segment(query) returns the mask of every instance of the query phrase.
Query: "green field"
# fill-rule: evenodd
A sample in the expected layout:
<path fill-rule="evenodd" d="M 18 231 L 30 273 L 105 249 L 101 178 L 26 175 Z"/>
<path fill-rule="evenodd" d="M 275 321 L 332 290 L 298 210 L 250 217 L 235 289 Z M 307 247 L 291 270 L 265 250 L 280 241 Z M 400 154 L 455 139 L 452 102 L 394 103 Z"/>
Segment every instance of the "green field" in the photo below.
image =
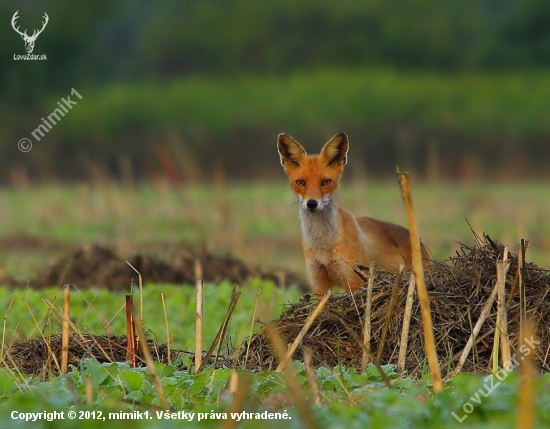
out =
<path fill-rule="evenodd" d="M 95 243 L 111 245 L 124 254 L 138 249 L 163 256 L 170 243 L 181 242 L 204 245 L 218 253 L 230 253 L 250 263 L 268 268 L 279 267 L 303 272 L 303 264 L 297 207 L 293 204 L 294 198 L 285 182 L 264 182 L 226 186 L 194 185 L 174 187 L 162 182 L 152 185 L 144 185 L 134 188 L 102 183 L 59 186 L 53 185 L 31 186 L 19 189 L 0 188 L 0 244 L 3 237 L 21 234 L 69 245 L 78 245 Z M 466 219 L 478 234 L 484 232 L 508 245 L 514 252 L 521 237 L 530 240 L 528 259 L 543 267 L 550 266 L 550 224 L 546 221 L 550 215 L 547 184 L 543 183 L 498 183 L 484 182 L 431 184 L 417 181 L 412 177 L 412 190 L 417 220 L 421 236 L 436 260 L 444 260 L 458 248 L 456 242 L 472 243 L 472 235 Z M 397 181 L 348 181 L 344 180 L 340 195 L 341 205 L 358 215 L 366 215 L 406 225 L 407 221 Z M 59 245 L 52 250 L 20 253 L 17 248 L 0 247 L 0 267 L 17 279 L 29 279 L 49 258 L 60 255 Z"/>
<path fill-rule="evenodd" d="M 88 359 L 80 368 L 76 368 L 66 377 L 60 376 L 47 381 L 23 377 L 15 372 L 0 370 L 0 424 L 4 427 L 68 428 L 73 427 L 120 427 L 120 422 L 108 413 L 131 412 L 145 413 L 150 420 L 132 421 L 136 428 L 164 427 L 220 427 L 225 412 L 229 417 L 232 400 L 226 389 L 232 369 L 207 369 L 198 375 L 161 364 L 155 366 L 161 378 L 164 393 L 174 412 L 196 413 L 192 421 L 187 414 L 186 420 L 157 418 L 160 402 L 147 369 L 132 369 L 125 363 L 100 365 Z M 501 381 L 480 375 L 460 374 L 446 383 L 444 392 L 434 397 L 428 377 L 417 381 L 395 373 L 392 366 L 384 367 L 393 384 L 392 390 L 386 387 L 372 364 L 364 374 L 341 367 L 316 369 L 316 377 L 321 390 L 322 406 L 312 406 L 311 414 L 321 427 L 421 428 L 426 427 L 457 427 L 514 428 L 520 392 L 517 374 L 513 372 Z M 143 321 L 149 335 L 161 341 L 165 341 L 165 328 L 159 295 L 161 291 L 167 296 L 167 311 L 173 346 L 192 350 L 194 339 L 194 289 L 159 285 L 148 285 L 144 290 Z M 285 377 L 273 371 L 260 373 L 238 370 L 242 384 L 248 382 L 247 395 L 243 409 L 250 413 L 277 412 L 289 416 L 291 420 L 244 420 L 243 427 L 304 427 L 304 422 L 288 393 Z M 0 289 L 4 303 L 16 297 L 6 320 L 5 334 L 8 339 L 14 331 L 36 336 L 59 331 L 62 291 L 53 288 L 39 293 L 29 290 L 25 293 Z M 124 297 L 120 294 L 92 290 L 71 295 L 72 320 L 82 332 L 105 333 L 105 320 L 110 320 L 108 332 L 122 335 L 125 331 L 123 311 L 118 314 Z M 281 302 L 297 299 L 298 293 L 291 289 L 284 293 L 275 289 L 272 284 L 253 282 L 243 292 L 229 329 L 234 344 L 238 346 L 250 329 L 251 316 L 258 289 L 262 288 L 261 303 L 269 302 L 274 316 L 282 310 Z M 231 287 L 226 285 L 205 285 L 205 343 L 209 345 L 222 321 Z M 550 381 L 545 374 L 535 382 L 536 416 L 541 428 L 550 424 L 550 399 L 547 388 Z M 14 411 L 21 413 L 64 412 L 64 420 L 27 422 L 11 418 Z M 311 399 L 311 388 L 302 363 L 294 363 L 301 389 Z M 67 416 L 70 410 L 83 419 L 70 420 Z M 262 316 L 269 318 L 269 313 L 262 309 Z M 210 418 L 211 413 L 219 413 L 217 419 Z M 485 395 L 492 386 L 496 389 L 489 395 Z M 202 421 L 197 421 L 199 413 L 203 413 Z"/>
<path fill-rule="evenodd" d="M 286 183 L 237 184 L 229 186 L 170 186 L 161 182 L 136 188 L 100 183 L 63 186 L 46 185 L 0 190 L 0 239 L 29 235 L 57 245 L 34 250 L 0 245 L 0 266 L 8 274 L 21 280 L 34 277 L 49 259 L 64 254 L 65 246 L 98 243 L 114 246 L 119 252 L 146 251 L 167 258 L 171 243 L 179 241 L 205 245 L 218 253 L 232 253 L 253 264 L 303 271 L 298 218 Z M 433 395 L 429 379 L 413 380 L 395 373 L 392 367 L 385 368 L 395 386 L 387 389 L 372 366 L 364 375 L 344 368 L 319 368 L 316 373 L 322 392 L 323 407 L 312 406 L 312 415 L 321 427 L 419 428 L 424 427 L 515 427 L 520 389 L 515 371 L 487 396 L 478 394 L 488 382 L 483 375 L 462 374 L 447 382 L 443 394 Z M 543 267 L 550 266 L 547 191 L 542 184 L 516 183 L 424 184 L 412 180 L 413 196 L 421 235 L 436 259 L 445 259 L 457 248 L 456 241 L 473 242 L 465 216 L 478 233 L 484 232 L 515 247 L 520 237 L 531 240 L 528 258 Z M 134 421 L 135 427 L 219 427 L 221 422 L 208 419 L 200 421 L 158 420 L 155 413 L 160 402 L 146 369 L 130 369 L 126 364 L 104 365 L 88 362 L 67 376 L 41 382 L 4 369 L 0 373 L 0 426 L 5 427 L 120 427 L 120 421 L 67 420 L 26 422 L 12 419 L 11 412 L 92 411 L 98 412 L 147 411 L 153 419 Z M 12 342 L 59 332 L 62 291 L 59 287 L 39 291 L 0 289 L 4 312 L 2 350 L 6 350 Z M 197 375 L 158 364 L 164 391 L 175 412 L 228 413 L 232 402 L 225 389 L 232 370 L 209 368 Z M 146 283 L 143 294 L 143 323 L 150 336 L 163 344 L 167 338 L 160 293 L 165 297 L 173 348 L 194 350 L 194 288 Z M 124 335 L 124 294 L 97 289 L 73 289 L 71 296 L 71 320 L 82 333 Z M 291 420 L 247 420 L 242 427 L 305 427 L 301 416 L 289 398 L 285 377 L 274 372 L 258 373 L 240 370 L 241 378 L 249 383 L 244 409 L 255 413 L 273 409 L 273 402 L 279 401 L 279 413 L 287 410 Z M 272 283 L 256 280 L 241 287 L 242 294 L 228 329 L 227 343 L 237 347 L 248 337 L 258 290 L 261 320 L 269 320 L 281 314 L 283 303 L 298 301 L 300 294 L 294 287 L 279 291 Z M 355 212 L 407 224 L 397 183 L 368 181 L 345 184 L 341 194 L 341 204 Z M 209 346 L 224 318 L 232 287 L 228 282 L 205 285 L 204 349 Z M 539 427 L 550 425 L 550 400 L 547 374 L 535 381 L 536 416 Z M 303 391 L 311 399 L 311 388 L 302 364 L 294 364 Z M 134 289 L 136 306 L 141 310 L 139 292 Z M 86 380 L 91 378 L 92 389 L 86 395 Z M 461 424 L 452 414 L 466 418 Z M 253 332 L 261 327 L 254 323 Z"/>
<path fill-rule="evenodd" d="M 322 427 L 346 426 L 379 428 L 440 426 L 461 427 L 453 412 L 461 419 L 467 415 L 465 422 L 481 427 L 514 427 L 515 410 L 518 399 L 518 382 L 515 372 L 506 378 L 487 399 L 477 391 L 485 392 L 489 384 L 485 377 L 462 374 L 446 384 L 444 393 L 435 398 L 427 381 L 414 381 L 394 373 L 391 366 L 385 368 L 395 384 L 391 391 L 385 387 L 373 366 L 364 374 L 342 368 L 319 368 L 316 373 L 322 391 L 323 407 L 313 407 L 313 415 Z M 130 369 L 127 364 L 103 365 L 88 360 L 83 367 L 75 369 L 68 378 L 60 376 L 44 383 L 35 378 L 27 379 L 6 370 L 0 371 L 0 421 L 4 427 L 19 427 L 11 417 L 11 412 L 74 411 L 80 413 L 101 411 L 105 417 L 114 412 L 148 411 L 153 420 L 135 422 L 138 427 L 156 427 L 160 423 L 155 414 L 160 403 L 147 369 Z M 161 376 L 164 392 L 175 412 L 184 410 L 189 413 L 229 413 L 231 401 L 225 390 L 231 373 L 230 369 L 206 370 L 198 375 L 159 364 L 157 369 Z M 194 289 L 174 286 L 149 285 L 144 288 L 143 323 L 152 337 L 164 343 L 166 332 L 160 298 L 161 291 L 167 298 L 167 312 L 173 346 L 192 350 L 194 341 Z M 37 292 L 31 290 L 15 292 L 1 289 L 3 303 L 15 298 L 6 319 L 5 336 L 10 339 L 16 330 L 20 335 L 37 336 L 60 331 L 61 290 L 53 289 Z M 125 328 L 121 294 L 97 290 L 72 293 L 72 320 L 81 332 L 124 334 Z M 241 378 L 250 382 L 246 411 L 260 413 L 271 407 L 273 402 L 281 401 L 292 420 L 285 422 L 278 420 L 261 422 L 271 427 L 304 427 L 301 418 L 289 399 L 284 376 L 273 372 L 254 374 L 249 371 L 239 371 Z M 254 282 L 241 290 L 243 294 L 229 328 L 234 343 L 238 346 L 248 334 L 257 291 L 261 288 L 262 316 L 268 319 L 280 313 L 283 302 L 296 300 L 299 294 L 293 289 L 283 292 L 266 283 Z M 229 284 L 205 286 L 205 343 L 210 343 L 223 319 L 231 289 Z M 81 420 L 70 421 L 66 418 L 49 426 L 43 421 L 32 423 L 32 427 L 116 427 L 117 421 L 108 419 L 104 422 Z M 550 423 L 550 410 L 547 390 L 548 376 L 537 380 L 538 397 L 537 401 L 539 422 Z M 302 364 L 294 364 L 302 387 L 310 396 L 310 387 Z M 193 427 L 218 427 L 221 422 L 208 419 L 198 423 L 196 414 L 194 421 L 184 423 Z M 91 379 L 93 387 L 92 403 L 86 403 L 86 379 Z M 475 403 L 476 398 L 482 402 L 467 414 L 462 407 L 467 403 Z M 167 427 L 177 427 L 182 421 L 160 420 Z M 244 427 L 253 427 L 258 421 L 245 421 Z M 264 311 L 269 306 L 271 313 Z"/>

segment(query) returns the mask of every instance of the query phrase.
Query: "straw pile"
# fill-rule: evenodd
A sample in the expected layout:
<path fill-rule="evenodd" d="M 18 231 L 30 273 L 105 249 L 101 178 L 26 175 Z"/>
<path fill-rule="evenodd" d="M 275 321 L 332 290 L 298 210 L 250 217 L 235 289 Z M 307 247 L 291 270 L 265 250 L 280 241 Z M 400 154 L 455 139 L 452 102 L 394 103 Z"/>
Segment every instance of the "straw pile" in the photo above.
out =
<path fill-rule="evenodd" d="M 496 261 L 503 258 L 504 246 L 495 242 L 485 235 L 481 238 L 475 234 L 473 248 L 462 244 L 457 254 L 443 263 L 433 263 L 425 273 L 430 302 L 438 356 L 443 376 L 454 368 L 495 285 L 496 279 Z M 339 364 L 349 367 L 361 368 L 362 349 L 347 332 L 340 318 L 362 338 L 367 291 L 365 286 L 353 294 L 332 295 L 301 343 L 313 350 L 313 365 L 331 367 Z M 405 272 L 395 293 L 393 310 L 390 306 L 393 286 L 398 276 L 382 271 L 376 271 L 373 284 L 371 352 L 380 357 L 380 364 L 397 364 L 410 272 Z M 526 314 L 539 323 L 537 336 L 541 343 L 535 351 L 538 365 L 544 371 L 550 370 L 550 327 L 544 322 L 550 319 L 550 307 L 547 295 L 550 288 L 549 271 L 530 263 L 524 265 Z M 464 366 L 463 371 L 488 372 L 490 368 L 498 302 L 495 300 Z M 411 376 L 417 377 L 427 372 L 422 325 L 418 302 L 415 298 L 409 332 L 405 368 Z M 518 342 L 520 313 L 518 279 L 518 255 L 510 253 L 508 257 L 511 264 L 507 274 L 506 286 L 509 340 L 513 355 Z M 318 303 L 306 295 L 299 303 L 290 305 L 277 322 L 277 329 L 287 344 L 292 342 Z M 240 365 L 251 369 L 266 370 L 277 368 L 277 363 L 264 330 L 250 338 L 242 350 L 249 348 L 248 356 L 243 352 L 240 358 Z M 303 360 L 301 349 L 297 348 L 294 359 Z M 385 343 L 380 343 L 386 329 Z"/>
<path fill-rule="evenodd" d="M 24 375 L 37 375 L 43 380 L 59 374 L 59 365 L 61 361 L 62 339 L 61 333 L 44 339 L 40 338 L 27 341 L 13 345 L 3 359 L 8 367 L 15 368 Z M 69 341 L 68 364 L 78 367 L 83 359 L 91 358 L 101 363 L 110 362 L 126 362 L 127 343 L 127 336 L 102 336 L 74 333 L 70 337 Z M 148 347 L 155 361 L 168 363 L 168 347 L 148 339 Z M 141 356 L 141 350 L 137 348 L 137 366 L 147 366 Z M 172 349 L 170 359 L 174 360 L 183 352 Z"/>

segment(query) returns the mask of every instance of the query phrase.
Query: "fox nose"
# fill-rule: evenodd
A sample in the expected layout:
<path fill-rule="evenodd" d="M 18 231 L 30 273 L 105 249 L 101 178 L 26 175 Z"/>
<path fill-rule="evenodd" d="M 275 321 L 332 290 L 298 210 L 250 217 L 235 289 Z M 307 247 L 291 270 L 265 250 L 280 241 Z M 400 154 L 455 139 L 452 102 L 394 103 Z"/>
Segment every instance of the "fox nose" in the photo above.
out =
<path fill-rule="evenodd" d="M 318 203 L 317 201 L 313 199 L 309 199 L 306 204 L 308 209 L 311 210 L 313 210 L 317 208 L 318 207 Z"/>

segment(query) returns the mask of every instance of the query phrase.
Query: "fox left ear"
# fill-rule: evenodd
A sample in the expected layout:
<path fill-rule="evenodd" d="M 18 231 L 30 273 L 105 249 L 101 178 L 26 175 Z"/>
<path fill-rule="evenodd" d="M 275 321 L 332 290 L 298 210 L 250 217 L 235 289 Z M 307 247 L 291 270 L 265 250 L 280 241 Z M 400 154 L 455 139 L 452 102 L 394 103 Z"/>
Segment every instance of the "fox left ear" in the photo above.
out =
<path fill-rule="evenodd" d="M 302 160 L 306 153 L 304 149 L 294 138 L 287 134 L 282 133 L 277 136 L 277 146 L 280 158 L 281 164 L 285 169 L 291 166 L 295 167 L 299 167 Z"/>
<path fill-rule="evenodd" d="M 347 162 L 347 154 L 349 146 L 348 138 L 345 133 L 340 133 L 331 138 L 325 145 L 322 150 L 320 156 L 325 162 L 327 166 L 336 166 L 338 165 L 343 167 Z"/>

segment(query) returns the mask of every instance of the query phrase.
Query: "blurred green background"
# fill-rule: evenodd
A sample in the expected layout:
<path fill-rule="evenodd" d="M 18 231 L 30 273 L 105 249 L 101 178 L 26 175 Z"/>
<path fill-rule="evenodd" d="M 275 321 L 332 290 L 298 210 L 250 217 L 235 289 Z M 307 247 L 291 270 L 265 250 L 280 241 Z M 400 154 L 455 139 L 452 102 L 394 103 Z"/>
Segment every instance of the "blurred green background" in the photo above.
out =
<path fill-rule="evenodd" d="M 337 132 L 347 131 L 351 144 L 341 203 L 357 215 L 368 215 L 407 225 L 394 173 L 396 165 L 412 173 L 414 198 L 420 230 L 435 259 L 443 260 L 457 249 L 456 241 L 473 241 L 466 217 L 479 235 L 484 231 L 515 248 L 520 237 L 531 240 L 530 258 L 541 265 L 550 264 L 548 168 L 550 153 L 550 4 L 547 0 L 419 0 L 265 1 L 227 0 L 179 1 L 102 0 L 93 2 L 7 0 L 0 3 L 0 119 L 0 267 L 17 280 L 32 278 L 50 257 L 66 254 L 68 244 L 98 243 L 114 247 L 120 252 L 167 250 L 174 241 L 204 245 L 213 251 L 233 254 L 252 264 L 283 267 L 303 273 L 299 223 L 275 147 L 276 135 L 282 131 L 292 134 L 312 153 Z M 17 25 L 31 33 L 42 26 L 44 12 L 50 21 L 36 41 L 33 54 L 48 56 L 44 61 L 15 60 L 14 56 L 25 54 L 25 43 L 9 24 L 18 10 Z M 75 104 L 39 141 L 32 134 L 69 96 Z M 17 149 L 21 138 L 28 138 L 34 146 L 26 154 Z M 44 241 L 37 244 L 27 235 Z"/>
<path fill-rule="evenodd" d="M 405 0 L 279 1 L 221 0 L 183 1 L 102 0 L 93 2 L 4 0 L 0 5 L 2 19 L 0 45 L 0 181 L 31 180 L 64 180 L 88 178 L 99 169 L 100 174 L 118 178 L 126 172 L 138 178 L 166 176 L 175 181 L 210 180 L 216 170 L 231 178 L 250 179 L 280 177 L 275 147 L 276 134 L 285 130 L 314 152 L 336 132 L 345 131 L 351 136 L 350 172 L 375 177 L 391 177 L 396 164 L 428 179 L 500 178 L 535 178 L 548 175 L 550 119 L 550 2 L 543 0 Z M 47 54 L 47 61 L 13 60 L 25 52 L 23 40 L 9 25 L 17 9 L 20 29 L 40 29 L 44 12 L 51 20 L 37 39 L 33 54 Z M 82 97 L 74 107 L 38 142 L 31 134 L 74 88 Z M 34 148 L 22 154 L 16 144 L 22 138 L 30 138 Z"/>

